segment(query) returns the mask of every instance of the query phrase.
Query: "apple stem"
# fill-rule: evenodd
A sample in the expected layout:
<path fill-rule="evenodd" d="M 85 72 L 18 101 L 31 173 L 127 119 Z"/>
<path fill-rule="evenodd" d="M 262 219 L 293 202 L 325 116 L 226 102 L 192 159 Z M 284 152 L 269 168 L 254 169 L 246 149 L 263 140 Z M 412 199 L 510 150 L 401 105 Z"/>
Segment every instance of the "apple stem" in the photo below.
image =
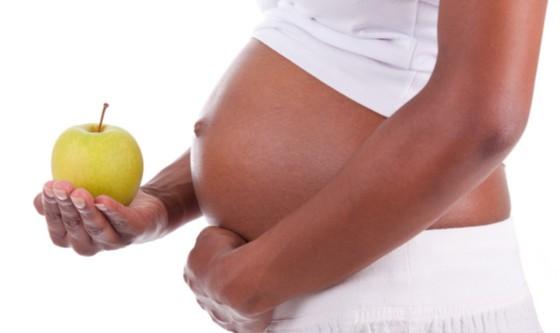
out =
<path fill-rule="evenodd" d="M 109 105 L 108 103 L 104 103 L 101 118 L 98 127 L 98 132 L 101 132 L 101 130 L 105 113 Z"/>

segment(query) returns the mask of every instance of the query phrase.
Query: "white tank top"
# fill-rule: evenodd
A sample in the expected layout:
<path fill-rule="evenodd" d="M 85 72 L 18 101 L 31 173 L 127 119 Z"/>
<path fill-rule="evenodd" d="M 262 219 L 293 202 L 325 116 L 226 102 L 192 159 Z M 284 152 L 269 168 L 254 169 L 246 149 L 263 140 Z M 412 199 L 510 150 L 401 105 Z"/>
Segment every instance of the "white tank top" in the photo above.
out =
<path fill-rule="evenodd" d="M 374 111 L 389 117 L 423 88 L 432 73 L 437 54 L 437 34 L 438 0 L 257 0 L 264 14 L 263 20 L 253 29 L 253 36 L 273 49 L 318 79 L 344 95 Z"/>

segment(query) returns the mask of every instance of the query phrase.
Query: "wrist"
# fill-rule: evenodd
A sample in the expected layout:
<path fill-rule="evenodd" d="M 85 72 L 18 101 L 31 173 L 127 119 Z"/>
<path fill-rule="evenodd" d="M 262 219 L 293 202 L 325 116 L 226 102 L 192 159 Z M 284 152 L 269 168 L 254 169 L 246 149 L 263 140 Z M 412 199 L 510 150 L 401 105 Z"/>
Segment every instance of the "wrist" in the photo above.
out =
<path fill-rule="evenodd" d="M 141 243 L 157 239 L 165 235 L 169 221 L 167 210 L 162 200 L 149 190 L 145 190 L 142 186 L 137 193 L 138 206 L 136 207 L 142 211 L 137 211 L 141 216 L 140 220 L 146 221 L 142 229 L 141 227 L 142 232 L 132 239 L 132 243 Z"/>
<path fill-rule="evenodd" d="M 140 188 L 143 192 L 155 198 L 158 202 L 166 215 L 166 219 L 169 224 L 176 222 L 182 219 L 182 215 L 183 209 L 177 204 L 177 200 L 173 198 L 173 194 L 161 189 L 156 185 L 151 183 L 147 183 Z"/>

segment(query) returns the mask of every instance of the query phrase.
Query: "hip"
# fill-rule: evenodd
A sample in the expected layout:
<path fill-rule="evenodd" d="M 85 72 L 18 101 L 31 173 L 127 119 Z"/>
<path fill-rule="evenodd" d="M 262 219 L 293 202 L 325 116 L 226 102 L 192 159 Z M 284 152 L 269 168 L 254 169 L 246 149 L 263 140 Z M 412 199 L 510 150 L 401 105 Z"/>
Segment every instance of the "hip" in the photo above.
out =
<path fill-rule="evenodd" d="M 513 216 L 494 224 L 459 228 L 425 230 L 412 239 L 364 269 L 337 285 L 315 294 L 302 296 L 283 303 L 275 309 L 272 322 L 266 332 L 320 332 L 461 333 L 465 332 L 474 333 L 537 333 L 542 331 L 538 321 L 531 294 L 526 282 L 520 258 Z"/>

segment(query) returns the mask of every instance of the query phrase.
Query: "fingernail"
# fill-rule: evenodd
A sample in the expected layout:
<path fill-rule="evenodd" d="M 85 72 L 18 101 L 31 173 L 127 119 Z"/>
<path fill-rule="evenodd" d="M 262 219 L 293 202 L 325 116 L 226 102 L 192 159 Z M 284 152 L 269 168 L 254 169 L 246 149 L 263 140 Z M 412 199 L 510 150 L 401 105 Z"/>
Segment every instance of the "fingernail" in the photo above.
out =
<path fill-rule="evenodd" d="M 46 187 L 45 186 L 44 191 L 47 196 L 52 198 L 53 196 L 54 198 L 54 194 L 51 188 L 50 187 Z"/>
<path fill-rule="evenodd" d="M 71 195 L 71 200 L 76 207 L 76 208 L 81 209 L 85 208 L 85 202 L 82 198 L 76 197 L 72 197 Z"/>
<path fill-rule="evenodd" d="M 107 211 L 107 207 L 103 204 L 95 204 L 95 205 L 99 210 L 103 211 Z"/>
<path fill-rule="evenodd" d="M 59 200 L 65 200 L 67 199 L 67 195 L 66 194 L 63 190 L 57 189 L 55 188 L 54 190 L 53 188 L 54 194 Z"/>

